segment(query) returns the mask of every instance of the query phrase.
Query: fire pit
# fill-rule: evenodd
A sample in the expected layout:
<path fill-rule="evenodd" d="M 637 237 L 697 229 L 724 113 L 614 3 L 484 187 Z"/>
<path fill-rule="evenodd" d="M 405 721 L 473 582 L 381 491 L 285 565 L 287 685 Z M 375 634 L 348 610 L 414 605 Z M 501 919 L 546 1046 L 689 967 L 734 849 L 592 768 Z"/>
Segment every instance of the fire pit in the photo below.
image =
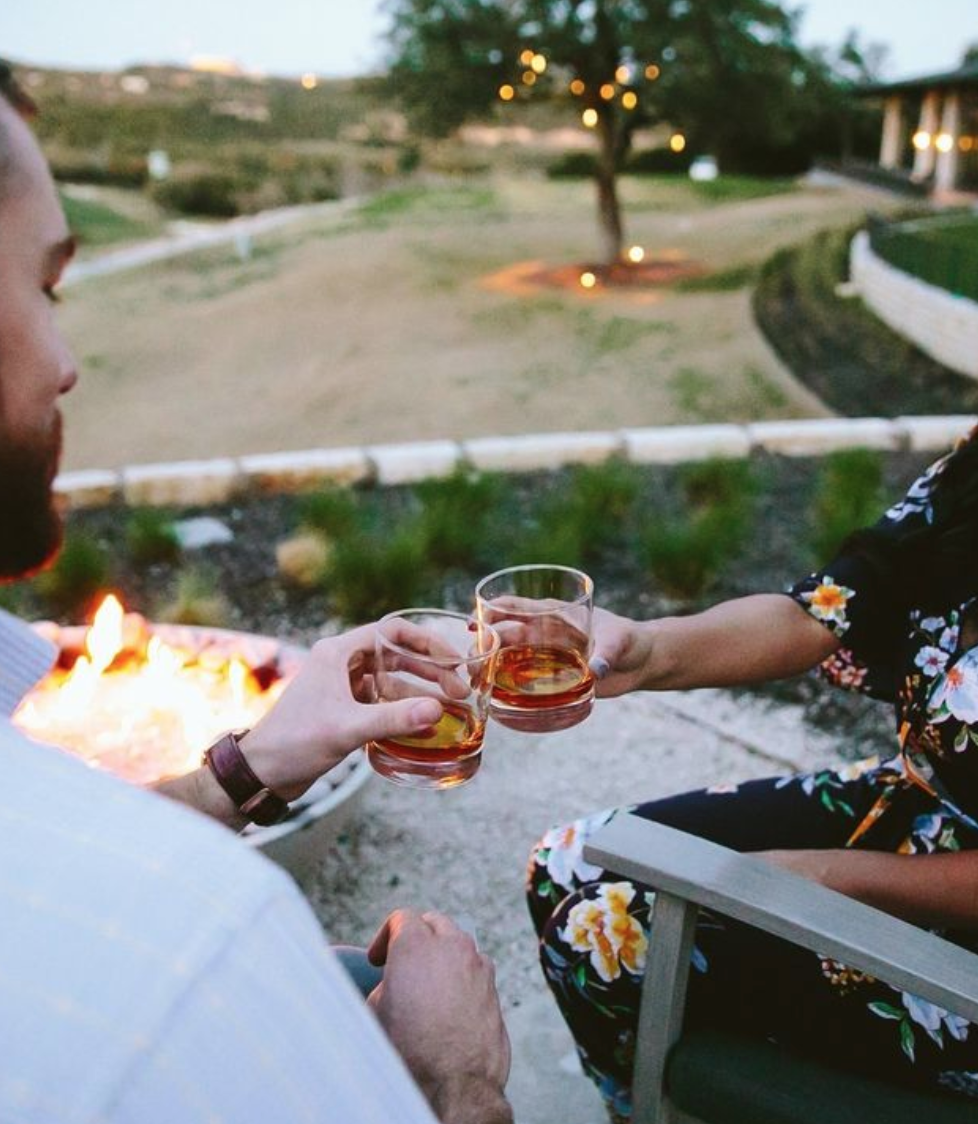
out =
<path fill-rule="evenodd" d="M 253 726 L 277 699 L 305 656 L 302 649 L 266 637 L 232 631 L 151 623 L 138 614 L 126 613 L 112 594 L 103 601 L 90 628 L 43 623 L 35 626 L 59 646 L 57 667 L 21 702 L 13 721 L 31 737 L 70 749 L 94 767 L 106 769 L 133 783 L 146 785 L 167 776 L 180 775 L 198 767 L 201 750 L 227 730 Z M 360 750 L 324 776 L 296 803 L 285 821 L 271 827 L 248 827 L 242 837 L 290 870 L 299 879 L 309 874 L 371 774 Z"/>

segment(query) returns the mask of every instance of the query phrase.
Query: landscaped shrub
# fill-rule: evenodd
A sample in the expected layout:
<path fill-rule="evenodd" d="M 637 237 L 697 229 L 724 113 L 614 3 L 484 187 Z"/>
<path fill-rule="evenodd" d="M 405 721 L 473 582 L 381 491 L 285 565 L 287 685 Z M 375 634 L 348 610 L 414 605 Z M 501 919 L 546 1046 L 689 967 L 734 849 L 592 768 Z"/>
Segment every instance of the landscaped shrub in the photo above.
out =
<path fill-rule="evenodd" d="M 753 524 L 757 482 L 750 462 L 715 459 L 680 467 L 678 478 L 684 502 L 681 512 L 654 516 L 640 535 L 640 551 L 647 569 L 668 595 L 685 599 L 697 599 L 705 593 L 744 545 Z"/>
<path fill-rule="evenodd" d="M 496 534 L 490 528 L 502 492 L 502 480 L 497 476 L 457 471 L 448 479 L 427 481 L 417 485 L 416 492 L 422 503 L 421 527 L 426 543 L 426 553 L 430 562 L 439 567 L 464 567 L 476 564 L 480 558 L 491 556 Z"/>
<path fill-rule="evenodd" d="M 629 156 L 625 164 L 624 172 L 641 175 L 687 174 L 696 155 L 688 150 L 677 154 L 667 147 L 645 149 L 634 152 Z"/>
<path fill-rule="evenodd" d="M 239 204 L 236 196 L 240 186 L 232 176 L 223 173 L 209 172 L 185 172 L 153 185 L 152 192 L 154 198 L 160 205 L 179 213 L 219 218 L 229 218 L 239 214 Z"/>
<path fill-rule="evenodd" d="M 159 563 L 172 563 L 178 561 L 181 551 L 181 545 L 171 517 L 160 509 L 145 508 L 134 510 L 129 517 L 125 532 L 126 544 L 130 557 L 136 566 L 143 567 Z"/>
<path fill-rule="evenodd" d="M 882 471 L 882 457 L 877 451 L 868 449 L 839 450 L 827 456 L 820 466 L 811 514 L 811 529 L 810 540 L 816 565 L 829 562 L 848 534 L 877 520 L 884 506 Z"/>
<path fill-rule="evenodd" d="M 107 552 L 97 539 L 79 531 L 67 534 L 63 547 L 53 565 L 34 580 L 37 591 L 57 612 L 77 616 L 86 615 L 98 595 L 106 590 L 110 583 L 110 568 Z"/>
<path fill-rule="evenodd" d="M 546 173 L 549 179 L 581 179 L 592 178 L 596 175 L 597 165 L 595 156 L 589 152 L 574 151 L 563 154 L 555 159 L 547 166 Z"/>
<path fill-rule="evenodd" d="M 418 604 L 423 600 L 430 604 L 432 595 L 427 556 L 427 538 L 420 520 L 411 520 L 389 528 L 360 528 L 334 542 L 327 569 L 325 589 L 340 617 L 349 625 L 374 619 L 388 612 Z"/>
<path fill-rule="evenodd" d="M 302 497 L 299 502 L 299 518 L 301 526 L 324 533 L 328 537 L 340 537 L 351 531 L 357 524 L 359 518 L 357 504 L 353 494 L 349 490 L 336 487 L 327 487 Z"/>
<path fill-rule="evenodd" d="M 185 569 L 178 575 L 175 593 L 171 600 L 162 602 L 157 608 L 155 615 L 159 621 L 178 624 L 217 628 L 228 627 L 232 613 L 229 601 L 220 591 L 215 574 L 209 568 L 195 567 Z"/>

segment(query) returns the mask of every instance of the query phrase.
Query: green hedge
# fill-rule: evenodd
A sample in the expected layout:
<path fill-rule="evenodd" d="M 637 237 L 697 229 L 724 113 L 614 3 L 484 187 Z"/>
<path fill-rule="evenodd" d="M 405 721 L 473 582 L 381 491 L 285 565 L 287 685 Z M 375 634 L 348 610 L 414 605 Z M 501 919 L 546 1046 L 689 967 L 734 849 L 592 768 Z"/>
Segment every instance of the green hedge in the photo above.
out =
<path fill-rule="evenodd" d="M 953 294 L 978 301 L 978 217 L 968 215 L 919 220 L 896 224 L 877 222 L 870 225 L 870 240 L 875 253 L 894 267 Z"/>

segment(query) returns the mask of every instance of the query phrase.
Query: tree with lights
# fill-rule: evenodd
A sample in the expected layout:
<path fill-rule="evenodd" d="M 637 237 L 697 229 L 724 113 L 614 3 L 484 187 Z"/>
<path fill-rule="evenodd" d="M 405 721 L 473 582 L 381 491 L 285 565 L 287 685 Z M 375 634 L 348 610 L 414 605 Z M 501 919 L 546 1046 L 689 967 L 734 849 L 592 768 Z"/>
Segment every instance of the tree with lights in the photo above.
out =
<path fill-rule="evenodd" d="M 739 146 L 761 137 L 771 146 L 794 137 L 820 97 L 835 84 L 822 56 L 807 55 L 795 44 L 796 17 L 771 0 L 387 0 L 387 11 L 391 18 L 392 80 L 414 125 L 429 134 L 445 136 L 467 120 L 485 114 L 496 98 L 508 103 L 539 94 L 571 100 L 584 127 L 595 130 L 597 152 L 595 177 L 604 262 L 611 264 L 622 261 L 623 227 L 617 180 L 638 126 L 667 122 L 675 129 L 672 146 L 715 155 L 723 166 L 734 167 Z"/>

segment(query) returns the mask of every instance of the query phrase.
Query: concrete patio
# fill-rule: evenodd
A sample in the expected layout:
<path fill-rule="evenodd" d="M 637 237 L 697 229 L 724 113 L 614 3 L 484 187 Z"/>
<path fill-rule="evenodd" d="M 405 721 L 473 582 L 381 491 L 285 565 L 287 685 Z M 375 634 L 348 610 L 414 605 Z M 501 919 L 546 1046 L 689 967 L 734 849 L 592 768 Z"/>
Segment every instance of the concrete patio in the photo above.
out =
<path fill-rule="evenodd" d="M 571 730 L 547 736 L 521 735 L 491 724 L 481 773 L 468 786 L 442 794 L 403 790 L 376 779 L 368 786 L 357 818 L 326 856 L 309 894 L 334 940 L 364 943 L 391 907 L 403 905 L 438 909 L 473 922 L 482 947 L 496 960 L 499 987 L 513 1044 L 514 1059 L 509 1091 L 518 1124 L 604 1124 L 602 1102 L 577 1067 L 571 1040 L 549 996 L 536 963 L 535 941 L 522 899 L 523 872 L 529 847 L 546 827 L 597 809 L 718 783 L 822 767 L 837 762 L 832 740 L 805 727 L 799 709 L 718 691 L 642 695 L 600 702 L 587 722 Z"/>

